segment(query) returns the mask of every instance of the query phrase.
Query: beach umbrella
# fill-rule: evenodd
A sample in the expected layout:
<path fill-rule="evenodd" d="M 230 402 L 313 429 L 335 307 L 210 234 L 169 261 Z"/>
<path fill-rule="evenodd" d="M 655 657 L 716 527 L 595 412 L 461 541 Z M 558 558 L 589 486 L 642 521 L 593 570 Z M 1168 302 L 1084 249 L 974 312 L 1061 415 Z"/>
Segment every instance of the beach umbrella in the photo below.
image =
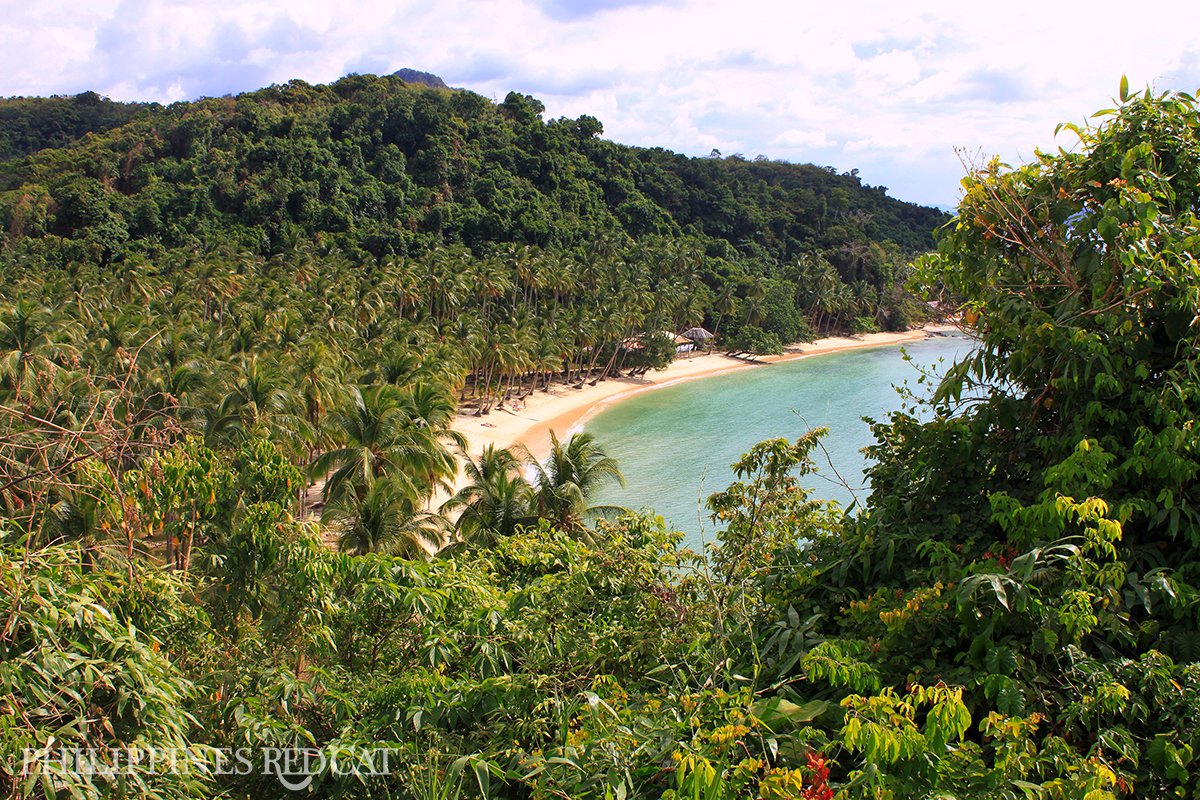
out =
<path fill-rule="evenodd" d="M 682 333 L 681 336 L 694 341 L 706 340 L 715 338 L 714 334 L 701 327 L 693 327 Z"/>

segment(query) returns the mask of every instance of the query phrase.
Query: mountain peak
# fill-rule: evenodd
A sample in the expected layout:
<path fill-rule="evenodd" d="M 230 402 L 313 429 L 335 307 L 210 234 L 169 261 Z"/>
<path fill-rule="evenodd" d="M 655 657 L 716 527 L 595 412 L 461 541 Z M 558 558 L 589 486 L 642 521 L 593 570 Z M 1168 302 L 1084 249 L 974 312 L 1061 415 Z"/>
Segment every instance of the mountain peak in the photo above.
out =
<path fill-rule="evenodd" d="M 393 72 L 393 76 L 398 77 L 408 83 L 420 84 L 436 88 L 449 88 L 442 78 L 431 73 L 409 68 L 403 68 Z"/>

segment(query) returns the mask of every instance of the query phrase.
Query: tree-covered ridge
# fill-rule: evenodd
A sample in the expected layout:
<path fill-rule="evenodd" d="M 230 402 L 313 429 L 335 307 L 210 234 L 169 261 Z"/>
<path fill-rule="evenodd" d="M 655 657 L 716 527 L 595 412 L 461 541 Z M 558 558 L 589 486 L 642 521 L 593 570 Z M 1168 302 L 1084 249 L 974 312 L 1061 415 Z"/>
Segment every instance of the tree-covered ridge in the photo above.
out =
<path fill-rule="evenodd" d="M 498 243 L 528 244 L 550 249 L 573 248 L 608 236 L 694 235 L 715 256 L 787 261 L 806 251 L 828 251 L 848 280 L 860 279 L 879 258 L 862 251 L 873 242 L 891 242 L 906 252 L 927 249 L 941 212 L 893 200 L 852 177 L 814 166 L 726 159 L 691 159 L 664 151 L 628 147 L 598 138 L 603 126 L 594 117 L 542 121 L 543 106 L 534 98 L 513 93 L 498 105 L 470 92 L 409 85 L 399 78 L 352 75 L 325 87 L 296 81 L 241 95 L 174 104 L 67 151 L 43 152 L 3 170 L 0 220 L 13 237 L 63 236 L 105 260 L 157 248 L 208 247 L 227 242 L 265 256 L 281 253 L 299 240 L 328 239 L 355 257 L 415 254 L 437 245 L 463 244 L 476 251 Z"/>
<path fill-rule="evenodd" d="M 144 110 L 157 108 L 157 104 L 115 102 L 91 92 L 84 92 L 75 96 L 33 97 L 13 97 L 0 99 L 0 162 L 16 159 L 44 149 L 64 147 L 88 134 L 100 134 L 125 124 Z"/>

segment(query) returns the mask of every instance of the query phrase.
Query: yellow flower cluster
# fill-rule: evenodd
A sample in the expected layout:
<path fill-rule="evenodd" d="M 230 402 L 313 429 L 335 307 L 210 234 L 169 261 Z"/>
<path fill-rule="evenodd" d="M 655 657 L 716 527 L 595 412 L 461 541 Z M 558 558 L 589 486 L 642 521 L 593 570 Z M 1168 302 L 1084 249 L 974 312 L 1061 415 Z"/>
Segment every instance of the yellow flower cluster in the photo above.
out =
<path fill-rule="evenodd" d="M 734 725 L 726 725 L 716 729 L 709 735 L 709 739 L 712 743 L 720 745 L 725 745 L 730 743 L 749 733 L 750 729 L 747 725 L 736 724 Z"/>
<path fill-rule="evenodd" d="M 879 612 L 879 619 L 890 628 L 898 627 L 909 621 L 926 605 L 942 596 L 945 588 L 943 582 L 939 581 L 931 587 L 919 589 L 913 592 L 905 602 L 903 607 Z"/>

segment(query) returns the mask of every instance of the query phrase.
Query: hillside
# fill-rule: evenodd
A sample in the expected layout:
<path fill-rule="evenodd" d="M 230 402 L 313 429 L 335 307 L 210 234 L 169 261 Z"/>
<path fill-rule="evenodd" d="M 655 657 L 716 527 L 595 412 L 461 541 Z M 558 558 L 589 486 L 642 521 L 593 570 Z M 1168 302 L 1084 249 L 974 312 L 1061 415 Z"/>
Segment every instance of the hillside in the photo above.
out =
<path fill-rule="evenodd" d="M 232 243 L 263 255 L 279 253 L 300 239 L 326 238 L 359 257 L 419 253 L 435 245 L 461 243 L 475 251 L 500 242 L 569 249 L 608 235 L 699 237 L 712 255 L 785 262 L 803 252 L 826 251 L 851 279 L 868 266 L 854 247 L 886 242 L 905 252 L 929 249 L 932 229 L 945 218 L 940 211 L 900 202 L 846 174 L 811 165 L 689 158 L 663 150 L 628 147 L 600 139 L 604 127 L 593 117 L 544 121 L 539 100 L 513 93 L 498 105 L 468 91 L 433 89 L 397 78 L 353 75 L 323 87 L 296 81 L 246 94 L 158 108 L 67 150 L 44 150 L 0 170 L 0 220 L 14 238 L 49 235 L 84 243 L 103 262 L 127 253 Z M 0 133 L 24 153 L 37 148 L 27 130 L 46 130 L 64 103 L 48 101 L 40 116 L 5 123 Z M 42 144 L 67 142 L 87 125 L 80 123 L 39 139 Z M 110 119 L 134 108 L 100 101 Z"/>
<path fill-rule="evenodd" d="M 72 96 L 0 98 L 0 161 L 8 161 L 48 148 L 64 147 L 90 133 L 99 134 L 125 124 L 143 110 L 157 108 L 157 104 L 116 102 L 90 91 Z"/>
<path fill-rule="evenodd" d="M 425 85 L 434 88 L 448 89 L 449 88 L 442 78 L 431 73 L 409 68 L 403 68 L 392 73 L 392 75 L 401 79 L 408 83 Z"/>

